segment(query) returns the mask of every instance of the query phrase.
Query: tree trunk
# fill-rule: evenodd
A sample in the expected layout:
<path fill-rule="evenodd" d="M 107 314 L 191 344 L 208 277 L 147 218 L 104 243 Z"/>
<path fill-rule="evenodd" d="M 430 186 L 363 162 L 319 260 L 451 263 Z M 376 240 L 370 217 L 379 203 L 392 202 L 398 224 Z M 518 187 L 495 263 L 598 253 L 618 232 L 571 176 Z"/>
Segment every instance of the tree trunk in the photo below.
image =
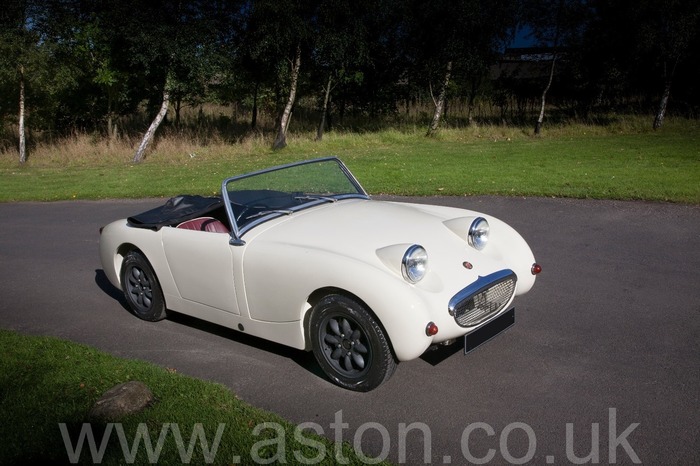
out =
<path fill-rule="evenodd" d="M 556 52 L 554 53 L 551 64 L 548 82 L 542 94 L 541 101 L 540 112 L 535 127 L 534 134 L 539 136 L 543 122 L 545 110 L 546 100 L 546 95 L 551 86 L 555 69 L 555 65 L 557 57 Z"/>
<path fill-rule="evenodd" d="M 665 84 L 664 91 L 660 101 L 659 107 L 655 117 L 653 125 L 653 129 L 655 130 L 659 129 L 662 125 L 664 120 L 671 88 L 671 82 L 667 81 Z"/>
<path fill-rule="evenodd" d="M 330 96 L 332 80 L 332 75 L 329 75 L 327 86 L 325 90 L 324 102 L 321 111 L 321 119 L 317 131 L 316 140 L 320 141 L 322 140 L 325 127 L 326 123 L 326 118 Z"/>
<path fill-rule="evenodd" d="M 140 163 L 143 159 L 145 155 L 145 151 L 147 147 L 153 139 L 155 133 L 166 114 L 168 109 L 170 98 L 169 87 L 167 82 L 163 92 L 163 101 L 160 109 L 158 113 L 145 134 L 133 158 L 133 163 Z"/>
<path fill-rule="evenodd" d="M 446 92 L 451 75 L 452 65 L 452 60 L 447 63 L 444 79 L 437 101 L 434 100 L 435 106 L 435 110 L 434 115 L 426 135 L 429 136 L 433 135 L 437 131 L 445 105 Z"/>
<path fill-rule="evenodd" d="M 286 139 L 287 131 L 291 117 L 292 110 L 295 100 L 301 60 L 301 50 L 300 45 L 297 45 L 295 58 L 291 68 L 291 79 L 289 96 L 285 107 L 280 119 L 278 133 L 272 147 L 274 151 L 286 147 Z"/>
<path fill-rule="evenodd" d="M 180 126 L 181 120 L 181 116 L 182 100 L 181 96 L 177 96 L 175 100 L 174 108 L 175 112 L 175 116 L 173 124 L 174 124 L 175 128 L 179 128 Z"/>
<path fill-rule="evenodd" d="M 108 143 L 112 143 L 116 140 L 117 132 L 116 127 L 114 123 L 113 116 L 111 112 L 108 112 L 107 117 L 107 127 L 108 139 Z"/>
<path fill-rule="evenodd" d="M 107 113 L 107 126 L 108 144 L 116 141 L 118 135 L 117 126 L 115 119 L 115 114 L 113 110 L 113 100 L 114 91 L 112 86 L 108 86 L 107 91 L 108 104 Z"/>
<path fill-rule="evenodd" d="M 19 90 L 19 162 L 22 164 L 26 162 L 26 147 L 25 124 L 25 93 L 24 70 L 23 66 L 20 64 L 19 73 L 20 83 Z"/>
<path fill-rule="evenodd" d="M 255 130 L 257 126 L 258 108 L 258 100 L 259 84 L 256 80 L 256 82 L 254 90 L 253 103 L 251 123 L 251 130 Z"/>
<path fill-rule="evenodd" d="M 666 77 L 664 89 L 660 102 L 659 107 L 654 120 L 653 127 L 654 130 L 658 129 L 662 126 L 667 108 L 668 102 L 670 95 L 672 79 L 678 62 L 677 57 L 670 74 Z"/>

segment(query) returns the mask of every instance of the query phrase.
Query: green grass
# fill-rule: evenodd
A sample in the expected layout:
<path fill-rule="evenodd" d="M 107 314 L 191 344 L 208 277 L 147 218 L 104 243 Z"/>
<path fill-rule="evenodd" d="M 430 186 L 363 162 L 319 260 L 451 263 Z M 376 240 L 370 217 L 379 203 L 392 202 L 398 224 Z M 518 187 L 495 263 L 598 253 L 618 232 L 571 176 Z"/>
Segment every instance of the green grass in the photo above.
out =
<path fill-rule="evenodd" d="M 385 151 L 358 157 L 349 156 L 347 161 L 371 192 L 410 195 L 471 195 L 482 194 L 571 197 L 580 198 L 639 199 L 699 203 L 700 199 L 700 142 L 696 136 L 663 136 L 647 134 L 630 136 L 612 136 L 558 140 L 501 141 L 465 144 L 451 143 L 436 144 L 429 142 L 416 141 L 411 153 L 403 156 Z"/>
<path fill-rule="evenodd" d="M 112 155 L 94 154 L 73 158 L 69 155 L 55 156 L 48 148 L 21 167 L 5 153 L 0 160 L 0 201 L 162 197 L 185 193 L 200 194 L 218 194 L 223 177 L 281 163 L 336 154 L 347 164 L 370 194 L 427 195 L 480 195 L 537 196 L 664 201 L 699 204 L 700 200 L 700 126 L 695 120 L 675 124 L 671 123 L 655 132 L 634 127 L 592 127 L 581 125 L 551 129 L 541 137 L 534 137 L 516 128 L 496 127 L 449 129 L 432 138 L 426 138 L 422 129 L 389 130 L 375 133 L 328 133 L 321 142 L 314 142 L 311 134 L 291 136 L 287 149 L 272 153 L 267 140 L 260 138 L 234 145 L 218 144 L 199 146 L 178 144 L 167 138 L 160 140 L 143 163 L 136 165 L 129 162 L 132 152 L 126 145 Z"/>
<path fill-rule="evenodd" d="M 140 361 L 121 359 L 86 346 L 50 337 L 26 336 L 0 329 L 0 435 L 0 464 L 56 463 L 67 464 L 70 457 L 59 425 L 64 423 L 71 451 L 75 452 L 82 423 L 90 422 L 98 449 L 108 424 L 88 420 L 87 416 L 91 407 L 103 392 L 115 385 L 131 380 L 140 380 L 150 388 L 157 401 L 140 414 L 131 415 L 120 421 L 129 454 L 140 423 L 146 425 L 154 449 L 165 423 L 177 424 L 183 442 L 182 452 L 186 454 L 196 425 L 200 423 L 207 443 L 206 449 L 198 442 L 191 451 L 190 464 L 204 464 L 207 454 L 213 455 L 214 464 L 233 464 L 232 459 L 240 458 L 240 464 L 260 464 L 260 459 L 283 458 L 288 464 L 298 464 L 297 455 L 307 460 L 324 459 L 319 464 L 335 464 L 336 449 L 352 464 L 365 464 L 348 443 L 335 444 L 306 430 L 301 434 L 295 433 L 296 426 L 272 414 L 245 404 L 224 386 L 184 376 L 171 370 Z M 158 464 L 181 464 L 183 460 L 172 429 L 166 430 L 164 446 L 158 457 Z M 125 464 L 125 458 L 115 424 L 112 428 L 102 464 Z M 134 452 L 136 464 L 149 464 L 148 452 L 143 442 Z M 86 439 L 79 461 L 84 464 L 94 462 Z M 220 424 L 224 424 L 218 447 L 213 449 Z"/>

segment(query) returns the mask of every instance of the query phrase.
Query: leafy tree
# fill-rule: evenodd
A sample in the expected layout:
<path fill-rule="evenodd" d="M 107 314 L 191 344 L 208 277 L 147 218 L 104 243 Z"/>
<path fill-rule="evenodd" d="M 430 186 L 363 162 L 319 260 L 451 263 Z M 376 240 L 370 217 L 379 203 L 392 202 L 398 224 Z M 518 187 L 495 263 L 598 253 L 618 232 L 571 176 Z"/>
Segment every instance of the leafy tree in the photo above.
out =
<path fill-rule="evenodd" d="M 375 7 L 370 7 L 365 11 L 364 18 L 369 43 L 367 57 L 362 66 L 363 81 L 352 86 L 351 91 L 354 91 L 354 106 L 358 109 L 364 110 L 371 118 L 395 112 L 398 98 L 403 88 L 402 80 L 406 77 L 408 63 L 406 51 L 406 37 L 409 32 L 406 27 L 404 0 L 378 0 Z"/>
<path fill-rule="evenodd" d="M 608 102 L 612 104 L 640 95 L 645 107 L 655 106 L 654 128 L 661 127 L 670 100 L 672 83 L 680 78 L 682 86 L 681 92 L 692 92 L 692 82 L 696 82 L 699 73 L 697 52 L 700 48 L 700 6 L 695 2 L 683 0 L 654 1 L 608 0 L 596 0 L 588 3 L 589 10 L 587 26 L 579 47 L 580 53 L 581 76 L 593 106 Z M 651 96 L 660 96 L 653 104 Z"/>
<path fill-rule="evenodd" d="M 246 37 L 244 48 L 247 58 L 247 62 L 253 66 L 263 64 L 261 69 L 269 72 L 276 80 L 274 84 L 278 90 L 287 87 L 286 98 L 280 102 L 276 124 L 276 135 L 272 149 L 280 149 L 286 146 L 286 138 L 296 98 L 302 63 L 306 61 L 313 44 L 313 24 L 316 19 L 315 2 L 310 0 L 257 0 L 250 3 L 247 20 Z M 252 74 L 257 75 L 256 90 L 262 77 L 259 72 Z"/>
<path fill-rule="evenodd" d="M 653 123 L 653 128 L 657 129 L 662 126 L 667 109 L 672 86 L 679 64 L 689 56 L 691 44 L 694 44 L 700 32 L 700 5 L 697 1 L 689 0 L 645 0 L 638 3 L 631 13 L 639 26 L 639 44 L 643 55 L 649 57 L 649 61 L 661 76 L 663 83 L 663 88 Z"/>
<path fill-rule="evenodd" d="M 516 23 L 516 2 L 507 0 L 496 0 L 489 2 L 483 2 L 476 0 L 440 0 L 436 1 L 414 0 L 407 16 L 410 24 L 409 49 L 414 61 L 416 71 L 423 70 L 428 77 L 436 76 L 439 85 L 437 97 L 433 91 L 432 82 L 428 83 L 434 103 L 434 112 L 427 132 L 429 136 L 437 131 L 445 109 L 448 87 L 456 71 L 463 78 L 470 77 L 475 83 L 497 51 L 511 35 Z"/>
<path fill-rule="evenodd" d="M 4 117 L 12 112 L 11 108 L 19 108 L 17 116 L 19 149 L 19 162 L 23 164 L 27 160 L 26 127 L 28 109 L 39 107 L 31 102 L 38 101 L 50 86 L 50 74 L 51 64 L 48 42 L 34 25 L 40 11 L 40 3 L 28 0 L 13 0 L 8 2 L 0 12 L 0 88 L 3 98 L 0 104 L 0 117 Z"/>
<path fill-rule="evenodd" d="M 91 27 L 88 11 L 75 0 L 44 2 L 32 19 L 32 25 L 41 35 L 43 45 L 49 53 L 54 64 L 59 65 L 51 70 L 60 80 L 53 82 L 53 86 L 44 88 L 51 95 L 43 103 L 43 110 L 50 120 L 53 127 L 61 135 L 72 131 L 90 129 L 94 118 L 95 102 L 92 98 L 95 94 L 91 88 L 91 68 L 88 62 L 91 46 Z"/>
<path fill-rule="evenodd" d="M 173 1 L 162 0 L 151 2 L 146 6 L 141 5 L 141 15 L 132 17 L 128 25 L 128 50 L 132 65 L 144 69 L 144 77 L 149 85 L 160 94 L 160 105 L 155 117 L 143 137 L 133 158 L 134 163 L 142 161 L 146 150 L 166 114 L 172 98 L 178 99 L 191 98 L 204 95 L 208 84 L 215 72 L 212 60 L 218 30 L 212 26 L 215 22 L 213 15 L 217 13 L 217 9 L 208 7 L 209 2 L 205 0 Z M 134 0 L 123 0 L 125 5 L 135 8 Z"/>
<path fill-rule="evenodd" d="M 259 101 L 265 100 L 276 116 L 274 148 L 284 147 L 298 96 L 309 92 L 320 110 L 316 138 L 321 139 L 335 116 L 341 124 L 348 113 L 370 121 L 396 112 L 405 101 L 406 108 L 430 94 L 434 104 L 427 126 L 427 135 L 438 131 L 453 99 L 466 99 L 470 118 L 477 92 L 501 103 L 503 113 L 514 97 L 523 116 L 528 103 L 536 102 L 539 112 L 534 133 L 541 132 L 547 103 L 562 95 L 558 102 L 574 102 L 590 112 L 608 105 L 636 103 L 655 113 L 654 128 L 660 127 L 669 108 L 697 113 L 700 91 L 697 78 L 700 72 L 700 5 L 690 0 L 491 0 L 357 0 L 349 3 L 330 0 L 109 0 L 6 0 L 0 12 L 0 117 L 13 134 L 4 138 L 14 146 L 17 133 L 21 160 L 26 159 L 28 129 L 40 129 L 43 138 L 96 130 L 112 139 L 127 128 L 116 123 L 141 116 L 144 106 L 151 122 L 133 159 L 140 162 L 170 110 L 174 108 L 174 127 L 179 127 L 181 108 L 210 101 L 252 103 L 251 127 L 257 127 Z M 510 38 L 517 22 L 528 25 L 537 44 L 551 50 L 545 73 L 528 81 L 513 78 L 511 92 L 489 84 L 488 69 Z"/>
<path fill-rule="evenodd" d="M 324 0 L 319 3 L 314 35 L 316 39 L 311 58 L 313 62 L 315 83 L 322 86 L 322 93 L 319 124 L 317 129 L 316 140 L 322 140 L 328 117 L 332 91 L 339 85 L 362 82 L 363 75 L 359 69 L 362 63 L 367 59 L 369 45 L 365 23 L 367 11 L 375 11 L 372 7 L 374 2 L 369 0 L 344 3 L 331 0 Z"/>

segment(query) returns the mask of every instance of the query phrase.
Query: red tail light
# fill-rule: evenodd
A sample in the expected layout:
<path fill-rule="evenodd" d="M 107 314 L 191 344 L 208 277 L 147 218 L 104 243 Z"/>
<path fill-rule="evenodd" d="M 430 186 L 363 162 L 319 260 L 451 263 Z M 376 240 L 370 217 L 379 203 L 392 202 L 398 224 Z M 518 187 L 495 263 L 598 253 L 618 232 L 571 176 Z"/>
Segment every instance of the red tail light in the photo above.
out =
<path fill-rule="evenodd" d="M 535 263 L 532 265 L 531 272 L 534 276 L 535 275 L 539 274 L 542 270 L 542 268 L 539 264 Z"/>

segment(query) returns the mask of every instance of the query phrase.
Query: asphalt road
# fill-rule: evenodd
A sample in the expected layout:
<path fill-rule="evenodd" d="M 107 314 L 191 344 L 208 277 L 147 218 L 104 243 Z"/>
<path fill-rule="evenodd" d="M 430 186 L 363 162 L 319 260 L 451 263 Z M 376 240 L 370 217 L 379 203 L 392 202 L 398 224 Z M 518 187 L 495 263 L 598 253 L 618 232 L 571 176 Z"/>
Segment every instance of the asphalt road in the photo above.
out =
<path fill-rule="evenodd" d="M 426 202 L 462 206 L 490 213 L 510 223 L 527 239 L 544 270 L 530 293 L 516 300 L 516 326 L 470 355 L 446 352 L 400 364 L 392 379 L 374 392 L 359 394 L 337 388 L 322 377 L 311 355 L 181 316 L 156 323 L 142 322 L 127 312 L 120 293 L 105 281 L 97 253 L 99 227 L 111 220 L 131 215 L 162 203 L 158 200 L 0 204 L 0 326 L 29 334 L 51 335 L 91 345 L 119 356 L 147 360 L 188 375 L 224 383 L 250 404 L 278 413 L 294 423 L 311 422 L 327 436 L 356 444 L 364 454 L 408 464 L 466 464 L 468 460 L 484 464 L 560 464 L 589 463 L 700 464 L 700 215 L 700 207 L 636 202 L 519 198 L 468 197 L 417 199 Z"/>

